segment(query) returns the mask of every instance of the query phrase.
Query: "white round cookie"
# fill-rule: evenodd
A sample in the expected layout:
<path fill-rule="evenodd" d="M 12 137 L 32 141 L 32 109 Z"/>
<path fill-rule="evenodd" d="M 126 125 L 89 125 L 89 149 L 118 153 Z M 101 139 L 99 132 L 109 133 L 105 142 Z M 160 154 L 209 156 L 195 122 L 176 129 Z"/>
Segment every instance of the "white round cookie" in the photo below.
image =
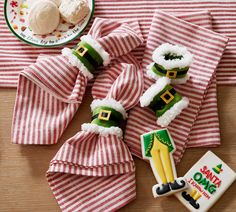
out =
<path fill-rule="evenodd" d="M 46 1 L 44 0 L 30 0 L 26 1 L 28 2 L 29 9 L 32 5 L 33 7 L 33 4 L 41 1 Z M 52 1 L 53 2 L 59 7 L 61 3 L 61 0 L 49 0 L 47 1 Z"/>
<path fill-rule="evenodd" d="M 89 7 L 86 1 L 84 0 L 62 0 L 59 10 L 63 19 L 67 22 L 75 25 L 76 24 L 84 18 L 89 12 Z"/>
<path fill-rule="evenodd" d="M 60 14 L 57 5 L 50 0 L 45 0 L 41 1 L 38 1 L 32 5 L 31 9 L 30 7 L 29 18 L 29 26 L 35 34 L 41 35 L 45 35 L 50 33 L 54 31 L 57 27 L 59 23 L 60 19 Z"/>

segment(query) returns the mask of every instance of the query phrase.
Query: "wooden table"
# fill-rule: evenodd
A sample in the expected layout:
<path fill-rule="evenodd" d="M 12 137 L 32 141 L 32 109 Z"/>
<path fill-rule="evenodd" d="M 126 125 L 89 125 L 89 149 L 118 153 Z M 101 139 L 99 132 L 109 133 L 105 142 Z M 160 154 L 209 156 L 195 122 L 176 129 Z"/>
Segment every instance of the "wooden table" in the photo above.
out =
<path fill-rule="evenodd" d="M 86 97 L 78 112 L 68 127 L 58 144 L 51 146 L 24 146 L 11 144 L 11 140 L 10 135 L 12 114 L 16 90 L 14 89 L 0 89 L 0 186 L 0 212 L 56 212 L 60 210 L 49 188 L 45 177 L 45 173 L 48 168 L 49 162 L 58 150 L 65 140 L 69 138 L 79 130 L 82 123 L 90 121 L 90 110 L 89 105 L 91 101 L 90 93 L 87 92 Z M 218 91 L 219 95 L 218 99 L 219 103 L 220 120 L 222 139 L 222 146 L 215 148 L 210 148 L 232 168 L 236 171 L 236 87 L 220 87 Z M 137 169 L 136 173 L 137 183 L 137 199 L 119 211 L 146 211 L 150 212 L 155 211 L 174 211 L 178 212 L 187 211 L 181 203 L 174 197 L 170 197 L 155 199 L 152 197 L 151 188 L 155 183 L 154 177 L 148 164 L 140 160 L 135 158 Z M 195 148 L 187 150 L 181 162 L 177 168 L 179 176 L 183 176 L 188 169 L 209 149 L 207 148 Z M 210 211 L 236 211 L 236 183 L 234 183 L 219 201 Z"/>

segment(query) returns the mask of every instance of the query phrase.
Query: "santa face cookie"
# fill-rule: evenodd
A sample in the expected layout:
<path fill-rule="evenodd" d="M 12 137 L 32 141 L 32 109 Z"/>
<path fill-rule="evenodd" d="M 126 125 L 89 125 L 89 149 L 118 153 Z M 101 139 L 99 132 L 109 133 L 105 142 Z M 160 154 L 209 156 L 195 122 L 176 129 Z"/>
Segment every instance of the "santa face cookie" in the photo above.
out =
<path fill-rule="evenodd" d="M 158 130 L 154 131 L 141 135 L 142 153 L 144 159 L 149 159 L 151 167 L 158 184 L 154 185 L 152 189 L 153 195 L 154 197 L 167 196 L 180 191 L 186 189 L 187 185 L 185 179 L 181 177 L 177 178 L 175 166 L 172 154 L 173 154 L 175 150 L 175 146 L 174 142 L 171 137 L 168 129 Z"/>
<path fill-rule="evenodd" d="M 177 198 L 191 211 L 196 211 L 203 212 L 209 210 L 210 208 L 222 195 L 235 180 L 236 178 L 236 173 L 219 158 L 215 154 L 210 151 L 208 151 L 184 176 L 187 181 L 189 185 L 187 190 L 176 194 Z"/>
<path fill-rule="evenodd" d="M 154 62 L 150 64 L 147 68 L 147 76 L 156 80 L 157 80 L 161 77 L 166 77 L 170 79 L 172 84 L 181 84 L 186 83 L 189 77 L 188 75 L 188 71 L 191 64 L 193 60 L 193 58 L 192 54 L 188 51 L 186 47 L 182 46 L 174 45 L 168 43 L 164 43 L 157 48 L 155 50 L 153 53 L 152 58 Z"/>

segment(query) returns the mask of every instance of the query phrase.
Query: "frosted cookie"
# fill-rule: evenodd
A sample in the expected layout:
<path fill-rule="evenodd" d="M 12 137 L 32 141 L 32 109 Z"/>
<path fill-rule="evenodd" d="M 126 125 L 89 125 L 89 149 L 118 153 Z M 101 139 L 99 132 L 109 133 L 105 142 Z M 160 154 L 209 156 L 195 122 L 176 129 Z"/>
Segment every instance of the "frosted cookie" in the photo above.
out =
<path fill-rule="evenodd" d="M 189 185 L 187 190 L 176 194 L 177 198 L 191 211 L 196 211 L 203 212 L 209 210 L 211 206 L 215 203 L 236 179 L 236 173 L 219 158 L 215 154 L 209 151 L 183 176 L 186 178 Z"/>
<path fill-rule="evenodd" d="M 184 109 L 188 106 L 189 102 L 188 98 L 184 97 L 181 96 L 170 84 L 170 79 L 165 77 L 162 77 L 157 80 L 155 84 L 148 88 L 140 98 L 140 103 L 141 107 L 148 107 L 154 111 L 157 117 L 157 124 L 162 127 L 165 127 L 169 125 L 171 121 L 175 119 L 182 111 Z"/>
<path fill-rule="evenodd" d="M 188 73 L 187 75 L 190 66 L 193 60 L 193 58 L 192 54 L 188 51 L 186 47 L 182 46 L 174 45 L 167 43 L 161 45 L 157 48 L 155 50 L 153 53 L 152 58 L 154 62 L 147 66 L 147 74 L 149 78 L 152 78 L 156 80 L 160 78 L 161 77 L 167 77 L 171 79 L 171 83 L 174 84 L 180 84 L 185 83 L 188 79 L 189 78 Z"/>
<path fill-rule="evenodd" d="M 67 22 L 75 25 L 76 24 L 84 18 L 86 17 L 89 12 L 89 7 L 86 1 L 84 0 L 62 0 L 59 10 L 63 19 Z"/>
<path fill-rule="evenodd" d="M 172 194 L 187 189 L 187 184 L 184 178 L 182 177 L 177 178 L 176 170 L 172 154 L 176 151 L 175 145 L 168 130 L 166 128 L 161 130 L 154 131 L 141 135 L 142 154 L 144 159 L 149 159 L 151 167 L 158 184 L 153 186 L 152 190 L 154 197 L 167 196 Z"/>
<path fill-rule="evenodd" d="M 60 19 L 60 15 L 59 10 L 56 4 L 49 0 L 42 0 L 44 1 L 39 1 L 33 4 L 31 8 L 30 7 L 29 18 L 29 26 L 35 34 L 42 35 L 48 34 L 54 31 L 57 27 L 59 23 Z"/>

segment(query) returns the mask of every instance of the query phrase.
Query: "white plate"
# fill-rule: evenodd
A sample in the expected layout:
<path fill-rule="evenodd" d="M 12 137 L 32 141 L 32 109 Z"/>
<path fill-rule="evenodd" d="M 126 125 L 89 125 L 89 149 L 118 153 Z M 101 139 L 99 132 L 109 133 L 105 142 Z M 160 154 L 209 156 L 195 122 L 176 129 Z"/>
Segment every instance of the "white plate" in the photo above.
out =
<path fill-rule="evenodd" d="M 90 10 L 89 14 L 78 24 L 74 26 L 74 25 L 67 23 L 61 19 L 60 23 L 57 29 L 52 33 L 45 36 L 37 35 L 33 34 L 33 33 L 28 26 L 27 22 L 27 18 L 29 11 L 28 4 L 27 0 L 5 0 L 4 11 L 6 21 L 8 26 L 13 33 L 17 37 L 21 40 L 27 43 L 35 46 L 46 47 L 50 47 L 59 46 L 67 43 L 73 40 L 79 36 L 83 32 L 90 21 L 93 15 L 94 11 L 94 0 L 87 0 Z"/>

